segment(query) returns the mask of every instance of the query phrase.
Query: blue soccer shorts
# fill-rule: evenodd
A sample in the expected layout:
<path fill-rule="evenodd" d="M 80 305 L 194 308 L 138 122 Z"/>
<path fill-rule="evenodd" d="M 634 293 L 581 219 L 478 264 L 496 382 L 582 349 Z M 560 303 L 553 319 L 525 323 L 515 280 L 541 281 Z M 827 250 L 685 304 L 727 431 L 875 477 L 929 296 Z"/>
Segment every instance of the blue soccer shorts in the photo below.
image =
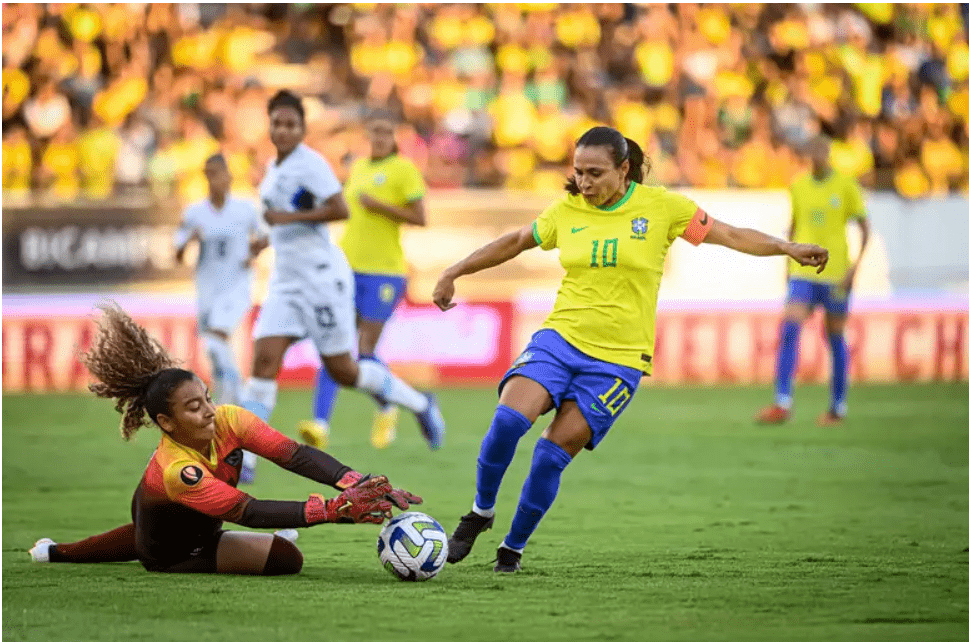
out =
<path fill-rule="evenodd" d="M 842 290 L 838 285 L 799 279 L 789 279 L 788 302 L 805 304 L 811 310 L 818 306 L 823 306 L 827 313 L 835 315 L 847 315 L 849 307 L 849 298 L 848 293 Z"/>
<path fill-rule="evenodd" d="M 557 408 L 566 400 L 575 401 L 592 431 L 592 437 L 586 448 L 592 450 L 597 446 L 629 403 L 637 389 L 642 375 L 640 370 L 599 360 L 583 353 L 569 343 L 558 333 L 551 329 L 542 329 L 535 333 L 526 348 L 506 373 L 499 385 L 500 396 L 504 385 L 511 377 L 521 376 L 534 380 L 547 390 Z"/>
<path fill-rule="evenodd" d="M 400 303 L 406 292 L 406 280 L 404 276 L 355 273 L 355 305 L 358 316 L 368 321 L 385 322 L 391 317 L 396 306 Z"/>

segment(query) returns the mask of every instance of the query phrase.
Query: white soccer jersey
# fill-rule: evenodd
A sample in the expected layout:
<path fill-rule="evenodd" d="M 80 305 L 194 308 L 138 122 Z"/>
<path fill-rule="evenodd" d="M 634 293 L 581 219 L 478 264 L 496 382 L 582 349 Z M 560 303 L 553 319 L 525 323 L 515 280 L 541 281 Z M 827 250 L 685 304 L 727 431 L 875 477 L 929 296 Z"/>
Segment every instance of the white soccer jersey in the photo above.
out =
<path fill-rule="evenodd" d="M 300 143 L 281 163 L 271 160 L 260 186 L 260 195 L 264 209 L 290 212 L 313 209 L 320 206 L 328 199 L 341 191 L 341 186 L 328 163 L 318 152 Z M 317 269 L 330 261 L 333 249 L 326 224 L 317 222 L 300 222 L 272 226 L 270 235 L 275 257 L 274 267 L 270 287 L 297 290 L 307 286 L 314 287 Z"/>
<path fill-rule="evenodd" d="M 255 205 L 248 200 L 228 196 L 222 208 L 217 210 L 208 198 L 192 204 L 185 210 L 182 222 L 175 235 L 175 245 L 179 248 L 185 247 L 195 232 L 200 242 L 199 257 L 196 269 L 196 286 L 200 320 L 203 327 L 231 331 L 250 304 L 251 270 L 246 264 L 250 255 L 250 241 L 252 236 L 265 237 L 267 232 Z"/>

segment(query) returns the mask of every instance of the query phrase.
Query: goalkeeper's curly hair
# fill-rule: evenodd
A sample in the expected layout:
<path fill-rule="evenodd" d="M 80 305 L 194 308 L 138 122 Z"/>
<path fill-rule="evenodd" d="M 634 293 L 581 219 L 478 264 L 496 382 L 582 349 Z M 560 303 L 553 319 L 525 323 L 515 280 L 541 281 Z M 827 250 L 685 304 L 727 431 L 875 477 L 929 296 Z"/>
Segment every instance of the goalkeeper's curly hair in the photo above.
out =
<path fill-rule="evenodd" d="M 99 306 L 102 315 L 98 322 L 99 331 L 88 351 L 80 355 L 81 361 L 98 381 L 88 387 L 98 397 L 116 400 L 115 409 L 122 414 L 121 435 L 128 441 L 146 422 L 146 415 L 157 424 L 157 415 L 169 413 L 169 396 L 179 385 L 197 376 L 192 372 L 176 367 L 177 363 L 157 340 L 152 337 L 114 302 Z"/>

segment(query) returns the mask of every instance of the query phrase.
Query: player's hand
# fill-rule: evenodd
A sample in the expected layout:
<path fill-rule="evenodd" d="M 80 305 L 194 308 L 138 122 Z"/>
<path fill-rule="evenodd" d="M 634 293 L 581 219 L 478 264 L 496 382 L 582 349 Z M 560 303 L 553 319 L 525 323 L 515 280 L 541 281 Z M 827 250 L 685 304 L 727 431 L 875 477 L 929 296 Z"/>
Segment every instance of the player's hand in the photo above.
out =
<path fill-rule="evenodd" d="M 367 475 L 355 485 L 343 491 L 336 497 L 326 500 L 319 495 L 312 494 L 305 509 L 306 522 L 310 525 L 324 522 L 337 523 L 372 523 L 379 524 L 391 516 L 392 503 L 385 497 L 393 491 L 385 476 L 372 477 Z"/>
<path fill-rule="evenodd" d="M 821 273 L 824 269 L 828 261 L 829 253 L 825 248 L 812 244 L 804 244 L 790 243 L 786 253 L 802 266 L 813 266 L 818 268 L 816 273 Z"/>
<path fill-rule="evenodd" d="M 442 311 L 446 311 L 456 306 L 452 301 L 455 292 L 454 279 L 444 272 L 434 288 L 432 297 L 433 301 Z"/>
<path fill-rule="evenodd" d="M 423 503 L 422 497 L 413 494 L 403 489 L 393 489 L 386 497 L 398 508 L 402 510 L 408 510 L 411 505 L 415 505 Z"/>
<path fill-rule="evenodd" d="M 288 214 L 287 212 L 272 209 L 268 210 L 264 213 L 264 220 L 270 225 L 275 225 L 281 223 Z"/>

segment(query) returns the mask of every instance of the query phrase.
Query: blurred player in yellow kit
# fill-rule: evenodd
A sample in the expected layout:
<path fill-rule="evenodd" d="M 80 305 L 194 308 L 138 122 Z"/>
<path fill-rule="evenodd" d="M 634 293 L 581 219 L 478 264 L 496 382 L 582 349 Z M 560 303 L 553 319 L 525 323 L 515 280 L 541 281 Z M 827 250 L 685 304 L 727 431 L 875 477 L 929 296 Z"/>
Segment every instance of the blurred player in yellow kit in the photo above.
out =
<path fill-rule="evenodd" d="M 820 136 L 808 143 L 808 153 L 812 162 L 811 171 L 797 178 L 790 187 L 792 214 L 791 240 L 801 243 L 814 243 L 827 248 L 830 254 L 827 270 L 821 274 L 789 261 L 789 292 L 780 333 L 775 388 L 775 403 L 761 410 L 755 418 L 761 423 L 783 423 L 789 419 L 792 405 L 792 380 L 797 367 L 800 328 L 818 306 L 824 307 L 826 328 L 832 357 L 831 397 L 829 407 L 818 419 L 819 426 L 832 426 L 841 423 L 847 412 L 846 396 L 849 364 L 847 347 L 844 335 L 848 311 L 849 298 L 859 261 L 850 261 L 846 232 L 846 225 L 853 220 L 859 225 L 861 233 L 861 257 L 869 237 L 869 226 L 860 187 L 854 179 L 833 169 L 829 161 L 829 142 Z"/>
<path fill-rule="evenodd" d="M 390 113 L 378 109 L 367 118 L 367 131 L 371 149 L 369 157 L 358 159 L 353 165 L 344 188 L 350 217 L 340 244 L 354 273 L 359 351 L 359 359 L 380 362 L 375 351 L 385 324 L 406 293 L 406 265 L 400 237 L 401 224 L 424 226 L 425 222 L 424 197 L 426 186 L 420 171 L 411 160 L 399 155 L 394 135 L 394 123 Z M 301 432 L 327 432 L 338 387 L 325 369 L 320 369 L 315 394 L 313 422 L 301 422 Z M 379 394 L 374 394 L 378 407 L 372 428 L 371 443 L 377 448 L 384 448 L 395 439 L 398 409 Z M 424 436 L 432 449 L 440 448 L 442 435 L 422 427 Z"/>

